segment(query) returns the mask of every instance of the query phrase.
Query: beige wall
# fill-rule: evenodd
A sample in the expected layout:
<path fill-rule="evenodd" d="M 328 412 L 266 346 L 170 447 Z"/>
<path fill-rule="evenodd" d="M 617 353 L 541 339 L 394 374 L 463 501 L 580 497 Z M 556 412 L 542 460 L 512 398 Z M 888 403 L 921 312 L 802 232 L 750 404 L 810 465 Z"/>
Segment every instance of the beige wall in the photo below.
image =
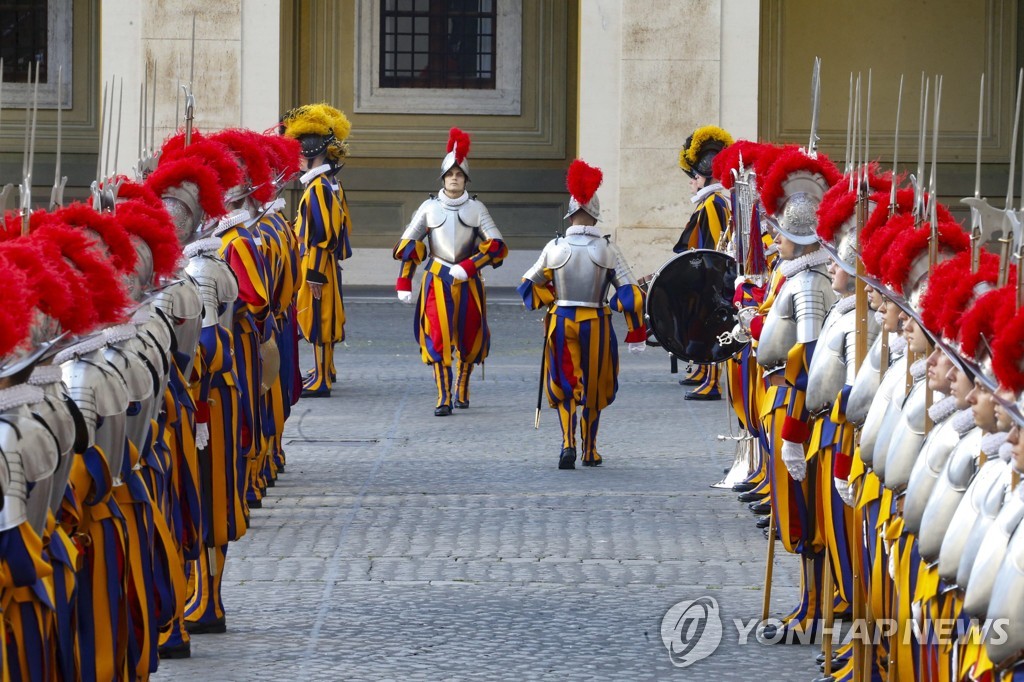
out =
<path fill-rule="evenodd" d="M 189 81 L 192 45 L 192 18 L 195 13 L 195 65 L 193 89 L 196 102 L 195 124 L 201 131 L 243 126 L 262 131 L 279 120 L 280 26 L 278 0 L 224 0 L 215 4 L 196 0 L 105 0 L 102 5 L 101 28 L 101 78 L 106 83 L 114 76 L 124 80 L 118 171 L 128 173 L 137 157 L 140 108 L 139 95 L 147 62 L 157 64 L 155 127 L 156 145 L 180 125 L 184 104 L 180 103 L 179 120 L 175 121 L 175 101 L 181 94 L 176 84 Z"/>
<path fill-rule="evenodd" d="M 650 273 L 671 256 L 671 249 L 692 210 L 688 182 L 678 167 L 678 151 L 688 135 L 698 126 L 710 124 L 722 125 L 736 137 L 757 138 L 758 33 L 759 0 L 582 0 L 581 12 L 579 156 L 603 168 L 606 177 L 601 192 L 603 223 L 615 236 L 638 276 Z"/>

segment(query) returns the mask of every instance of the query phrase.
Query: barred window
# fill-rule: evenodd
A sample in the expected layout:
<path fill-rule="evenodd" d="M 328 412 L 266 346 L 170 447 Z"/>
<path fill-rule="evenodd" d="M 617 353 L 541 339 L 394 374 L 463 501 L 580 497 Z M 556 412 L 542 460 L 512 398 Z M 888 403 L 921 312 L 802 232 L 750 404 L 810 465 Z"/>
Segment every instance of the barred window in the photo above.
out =
<path fill-rule="evenodd" d="M 381 13 L 380 88 L 394 88 L 495 89 L 496 53 L 496 0 L 385 0 Z"/>
<path fill-rule="evenodd" d="M 3 59 L 3 69 L 2 80 L 6 83 L 23 83 L 27 81 L 29 73 L 29 65 L 38 63 L 40 67 L 40 81 L 48 82 L 48 43 L 49 3 L 29 0 L 0 0 L 0 55 Z M 33 78 L 35 70 L 33 66 Z"/>

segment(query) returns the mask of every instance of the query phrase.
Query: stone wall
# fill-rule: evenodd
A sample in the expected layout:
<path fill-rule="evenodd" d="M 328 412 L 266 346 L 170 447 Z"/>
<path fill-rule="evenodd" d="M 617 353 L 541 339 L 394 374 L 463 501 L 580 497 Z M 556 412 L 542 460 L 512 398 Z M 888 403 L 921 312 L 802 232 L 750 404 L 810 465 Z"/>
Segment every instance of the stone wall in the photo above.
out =
<path fill-rule="evenodd" d="M 241 126 L 262 130 L 276 123 L 279 113 L 280 33 L 280 3 L 274 0 L 224 0 L 215 4 L 194 0 L 105 0 L 102 5 L 101 34 L 101 70 L 104 83 L 116 76 L 118 91 L 123 77 L 124 97 L 121 114 L 119 171 L 127 173 L 137 157 L 140 109 L 140 91 L 148 63 L 151 93 L 154 81 L 153 64 L 156 69 L 155 145 L 181 125 L 185 105 L 178 83 L 188 83 L 192 58 L 192 22 L 195 15 L 195 63 L 192 89 L 196 100 L 195 125 L 202 131 Z M 178 121 L 174 119 L 178 99 Z"/>
<path fill-rule="evenodd" d="M 756 138 L 759 0 L 675 0 L 669 3 L 656 0 L 582 0 L 579 145 L 580 157 L 603 168 L 606 180 L 599 194 L 602 202 L 602 221 L 615 236 L 638 276 L 650 273 L 671 256 L 671 250 L 692 210 L 687 178 L 678 167 L 678 151 L 687 137 L 698 125 L 721 124 L 736 137 Z"/>

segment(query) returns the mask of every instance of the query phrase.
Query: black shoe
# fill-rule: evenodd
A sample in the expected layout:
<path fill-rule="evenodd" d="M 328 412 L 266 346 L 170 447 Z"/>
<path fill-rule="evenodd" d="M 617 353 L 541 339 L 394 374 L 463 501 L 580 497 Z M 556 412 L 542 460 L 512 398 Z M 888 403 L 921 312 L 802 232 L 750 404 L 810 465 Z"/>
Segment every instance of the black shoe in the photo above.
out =
<path fill-rule="evenodd" d="M 461 401 L 457 399 L 454 402 L 454 407 L 460 409 L 467 409 L 470 405 L 469 401 Z"/>
<path fill-rule="evenodd" d="M 251 500 L 248 500 L 247 505 L 249 509 L 259 509 L 263 507 L 262 500 L 260 499 L 255 499 Z"/>
<path fill-rule="evenodd" d="M 745 503 L 760 502 L 767 496 L 766 493 L 761 492 L 749 491 L 741 494 L 737 496 L 738 501 Z"/>
<path fill-rule="evenodd" d="M 211 621 L 204 622 L 198 621 L 185 621 L 185 626 L 186 630 L 190 635 L 205 634 L 221 634 L 226 632 L 226 623 L 224 617 Z"/>
<path fill-rule="evenodd" d="M 732 491 L 736 493 L 745 493 L 754 490 L 758 484 L 751 482 L 741 482 L 733 485 Z"/>
<path fill-rule="evenodd" d="M 448 416 L 452 415 L 452 407 L 448 404 L 437 407 L 434 411 L 434 415 L 439 417 Z"/>
<path fill-rule="evenodd" d="M 747 506 L 750 510 L 750 511 L 757 515 L 763 515 L 771 513 L 771 503 L 766 501 L 764 502 L 753 503 Z"/>
<path fill-rule="evenodd" d="M 700 385 L 701 381 L 695 379 L 689 378 L 684 378 L 679 380 L 679 385 L 684 386 L 696 386 Z"/>
<path fill-rule="evenodd" d="M 586 467 L 595 467 L 600 466 L 603 462 L 603 458 L 596 452 L 588 459 L 585 455 L 582 459 L 582 465 Z"/>
<path fill-rule="evenodd" d="M 190 642 L 186 641 L 176 645 L 167 645 L 158 648 L 158 655 L 160 659 L 184 659 L 190 657 Z"/>
<path fill-rule="evenodd" d="M 770 516 L 763 516 L 756 521 L 756 527 L 760 529 L 765 529 L 769 527 L 770 523 Z"/>
<path fill-rule="evenodd" d="M 710 393 L 704 394 L 691 391 L 684 396 L 684 400 L 709 401 L 716 401 L 721 400 L 721 393 Z"/>
<path fill-rule="evenodd" d="M 314 390 L 315 389 L 304 388 L 301 394 L 300 398 L 327 398 L 331 397 L 331 389 L 326 387 Z"/>
<path fill-rule="evenodd" d="M 575 469 L 576 452 L 574 448 L 568 447 L 562 449 L 559 456 L 558 469 L 563 470 L 568 470 Z"/>

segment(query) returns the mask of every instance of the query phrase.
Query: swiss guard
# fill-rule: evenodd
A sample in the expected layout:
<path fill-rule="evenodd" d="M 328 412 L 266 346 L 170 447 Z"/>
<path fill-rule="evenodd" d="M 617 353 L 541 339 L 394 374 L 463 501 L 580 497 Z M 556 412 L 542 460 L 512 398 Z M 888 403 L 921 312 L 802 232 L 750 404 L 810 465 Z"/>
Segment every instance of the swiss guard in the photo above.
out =
<path fill-rule="evenodd" d="M 479 270 L 485 266 L 500 267 L 508 251 L 500 232 L 483 203 L 465 191 L 470 178 L 468 159 L 471 138 L 465 132 L 452 127 L 441 169 L 442 191 L 422 203 L 393 251 L 394 258 L 402 263 L 396 285 L 397 297 L 404 303 L 412 303 L 412 279 L 418 265 L 426 259 L 414 323 L 415 336 L 420 346 L 422 361 L 433 368 L 438 393 L 434 416 L 450 416 L 454 408 L 467 409 L 470 403 L 469 381 L 474 365 L 483 364 L 490 348 L 490 332 L 487 324 L 485 288 Z M 452 366 L 457 364 L 456 383 L 453 393 Z"/>
<path fill-rule="evenodd" d="M 626 341 L 631 354 L 645 350 L 646 330 L 643 320 L 644 297 L 620 250 L 595 227 L 601 213 L 596 192 L 603 178 L 601 170 L 576 159 L 569 167 L 567 184 L 571 196 L 567 216 L 571 224 L 565 235 L 548 242 L 536 263 L 524 274 L 518 290 L 528 309 L 547 307 L 544 360 L 547 396 L 550 406 L 558 411 L 563 438 L 557 466 L 560 470 L 574 469 L 577 455 L 577 409 L 582 408 L 579 417 L 583 466 L 599 466 L 603 461 L 596 444 L 601 411 L 614 401 L 618 386 L 618 344 L 611 321 L 612 309 L 624 313 L 628 330 Z"/>
<path fill-rule="evenodd" d="M 299 140 L 302 146 L 305 173 L 299 178 L 305 189 L 299 205 L 294 227 L 302 249 L 301 282 L 297 297 L 297 316 L 301 334 L 314 348 L 315 367 L 303 380 L 303 397 L 329 397 L 335 380 L 334 345 L 344 340 L 345 313 L 343 303 L 340 262 L 352 255 L 350 244 L 351 220 L 344 191 L 336 177 L 348 152 L 346 141 L 351 129 L 351 123 L 341 111 L 323 103 L 300 106 L 287 112 L 281 120 L 280 133 Z"/>

